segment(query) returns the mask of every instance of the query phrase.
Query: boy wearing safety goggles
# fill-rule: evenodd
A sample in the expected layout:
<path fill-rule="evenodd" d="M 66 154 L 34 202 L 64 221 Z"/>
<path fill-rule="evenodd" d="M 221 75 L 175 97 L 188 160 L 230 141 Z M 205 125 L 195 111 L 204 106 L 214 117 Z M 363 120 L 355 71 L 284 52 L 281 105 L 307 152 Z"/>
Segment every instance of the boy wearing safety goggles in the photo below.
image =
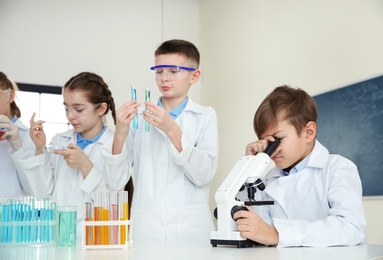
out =
<path fill-rule="evenodd" d="M 131 215 L 134 224 L 133 233 L 133 240 L 180 240 L 209 239 L 210 231 L 214 228 L 209 207 L 209 185 L 217 168 L 218 152 L 218 137 L 217 116 L 214 108 L 202 106 L 192 101 L 188 95 L 189 88 L 199 80 L 201 73 L 199 69 L 200 54 L 198 50 L 192 43 L 182 40 L 170 40 L 161 44 L 155 52 L 155 66 L 151 67 L 154 72 L 155 80 L 161 95 L 156 103 L 145 102 L 145 111 L 137 111 L 140 104 L 133 100 L 126 103 L 117 110 L 117 121 L 113 143 L 104 149 L 104 159 L 109 168 L 107 180 L 110 186 L 116 189 L 122 189 L 134 171 L 134 192 Z M 132 120 L 138 115 L 138 126 L 134 127 Z M 151 126 L 149 132 L 144 126 L 145 122 Z"/>

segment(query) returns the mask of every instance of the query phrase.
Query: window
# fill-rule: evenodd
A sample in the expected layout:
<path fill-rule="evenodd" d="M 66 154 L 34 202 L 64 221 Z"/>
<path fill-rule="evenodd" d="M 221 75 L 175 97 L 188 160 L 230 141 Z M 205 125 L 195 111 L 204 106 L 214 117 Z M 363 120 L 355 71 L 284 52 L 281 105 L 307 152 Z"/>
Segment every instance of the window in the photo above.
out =
<path fill-rule="evenodd" d="M 45 121 L 44 126 L 44 131 L 46 135 L 48 145 L 55 134 L 67 131 L 68 129 L 72 128 L 66 117 L 63 105 L 63 98 L 61 93 L 62 89 L 61 87 L 51 86 L 35 85 L 31 84 L 17 83 L 19 89 L 16 93 L 16 102 L 21 111 L 21 117 L 20 119 L 28 128 L 30 125 L 29 121 L 35 111 L 36 114 L 35 121 L 40 119 Z"/>

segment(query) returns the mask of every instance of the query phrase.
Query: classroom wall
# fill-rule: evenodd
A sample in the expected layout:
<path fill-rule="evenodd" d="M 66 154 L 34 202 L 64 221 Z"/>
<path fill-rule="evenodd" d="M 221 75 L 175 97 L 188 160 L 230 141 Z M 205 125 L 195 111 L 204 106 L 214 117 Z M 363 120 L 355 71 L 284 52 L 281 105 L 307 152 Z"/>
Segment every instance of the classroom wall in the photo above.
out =
<path fill-rule="evenodd" d="M 257 139 L 252 128 L 253 117 L 257 108 L 266 95 L 279 85 L 286 84 L 302 88 L 312 95 L 318 94 L 383 74 L 383 1 L 377 0 L 366 1 L 362 0 L 313 1 L 301 0 L 270 0 L 210 0 L 201 2 L 201 35 L 202 57 L 205 57 L 204 69 L 205 75 L 201 94 L 203 101 L 212 105 L 219 112 L 220 156 L 218 170 L 211 186 L 211 203 L 214 208 L 214 193 L 240 157 L 244 155 L 246 144 Z M 383 212 L 383 198 L 365 199 L 364 204 L 368 221 L 367 230 L 368 243 L 383 243 L 383 223 L 381 219 Z"/>
<path fill-rule="evenodd" d="M 153 64 L 153 51 L 162 41 L 173 38 L 182 38 L 194 42 L 200 49 L 202 56 L 202 77 L 200 83 L 191 89 L 191 96 L 195 101 L 214 107 L 218 113 L 220 140 L 220 156 L 218 170 L 211 187 L 211 207 L 215 208 L 214 193 L 239 158 L 244 155 L 246 144 L 255 139 L 252 128 L 252 117 L 261 100 L 275 87 L 281 84 L 289 84 L 301 87 L 313 95 L 383 74 L 383 36 L 381 32 L 383 21 L 383 3 L 379 0 L 340 0 L 336 1 L 270 0 L 124 0 L 104 1 L 100 0 L 64 1 L 38 0 L 33 1 L 13 0 L 0 0 L 0 69 L 19 82 L 62 86 L 72 76 L 83 70 L 99 73 L 109 85 L 113 93 L 117 108 L 130 98 L 130 85 L 135 84 L 139 94 L 147 86 L 155 89 L 155 84 L 148 68 Z M 367 230 L 368 243 L 383 243 L 383 227 L 380 221 L 383 211 L 383 198 L 364 200 L 368 223 Z M 158 96 L 155 90 L 151 92 L 154 98 Z"/>
<path fill-rule="evenodd" d="M 145 87 L 151 87 L 153 100 L 159 96 L 152 72 L 149 68 L 154 64 L 154 51 L 165 39 L 180 38 L 194 42 L 199 46 L 199 1 L 181 0 L 120 0 L 106 1 L 100 0 L 62 1 L 40 0 L 33 1 L 13 0 L 0 0 L 0 69 L 17 82 L 59 86 L 63 86 L 68 79 L 82 71 L 89 71 L 97 73 L 102 76 L 112 91 L 117 108 L 130 99 L 130 86 L 134 84 L 137 89 L 138 101 L 143 101 Z M 191 92 L 192 99 L 199 101 L 199 84 Z M 113 128 L 113 121 L 109 116 L 108 123 Z"/>

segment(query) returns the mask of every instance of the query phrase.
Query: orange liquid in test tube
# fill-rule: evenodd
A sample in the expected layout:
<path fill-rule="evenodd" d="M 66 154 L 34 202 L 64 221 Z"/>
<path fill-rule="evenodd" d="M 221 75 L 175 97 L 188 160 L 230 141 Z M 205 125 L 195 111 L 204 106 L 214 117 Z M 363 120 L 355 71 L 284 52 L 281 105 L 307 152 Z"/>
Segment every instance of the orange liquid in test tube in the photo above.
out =
<path fill-rule="evenodd" d="M 93 227 L 94 231 L 94 235 L 93 244 L 95 245 L 99 245 L 100 243 L 100 226 L 95 226 Z M 95 221 L 99 221 L 100 219 L 100 207 L 94 207 L 94 219 Z"/>
<path fill-rule="evenodd" d="M 102 236 L 101 234 L 102 240 L 102 244 L 104 245 L 108 245 L 109 243 L 109 226 L 102 226 Z M 102 220 L 105 221 L 109 221 L 109 212 L 108 208 L 106 208 L 102 207 L 101 211 L 102 213 Z"/>
<path fill-rule="evenodd" d="M 94 221 L 98 221 L 102 220 L 101 213 L 101 206 L 102 200 L 101 193 L 95 193 L 94 195 L 93 193 L 94 205 L 94 216 L 93 214 Z M 93 243 L 91 244 L 98 245 L 102 244 L 101 241 L 100 236 L 101 238 L 101 227 L 99 226 L 94 226 L 93 229 Z"/>
<path fill-rule="evenodd" d="M 129 215 L 128 198 L 128 192 L 124 191 L 120 191 L 122 192 L 119 192 L 119 210 L 120 220 L 128 220 Z M 120 244 L 124 245 L 127 239 L 127 232 L 126 227 L 125 225 L 121 225 L 120 228 Z"/>
<path fill-rule="evenodd" d="M 101 216 L 101 220 L 104 221 L 109 221 L 109 209 L 110 205 L 109 194 L 108 192 L 103 192 L 102 195 L 102 207 L 100 210 Z M 109 245 L 109 226 L 102 226 L 101 229 L 101 244 L 105 245 Z"/>
<path fill-rule="evenodd" d="M 92 245 L 93 241 L 92 233 L 92 227 L 90 226 L 86 226 L 86 245 Z M 86 216 L 85 221 L 92 221 L 92 219 L 91 214 L 92 216 L 91 202 L 87 202 L 85 203 L 86 207 Z"/>

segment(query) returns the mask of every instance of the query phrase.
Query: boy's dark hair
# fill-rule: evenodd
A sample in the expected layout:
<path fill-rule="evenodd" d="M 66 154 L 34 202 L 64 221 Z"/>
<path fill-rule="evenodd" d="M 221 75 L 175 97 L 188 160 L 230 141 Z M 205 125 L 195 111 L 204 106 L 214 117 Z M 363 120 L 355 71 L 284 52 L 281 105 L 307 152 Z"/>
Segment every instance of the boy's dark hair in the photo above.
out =
<path fill-rule="evenodd" d="M 200 60 L 200 54 L 198 50 L 194 44 L 188 41 L 184 40 L 176 39 L 172 39 L 174 40 L 169 40 L 162 43 L 157 49 L 154 54 L 156 56 L 164 54 L 178 54 L 183 56 L 192 61 L 196 66 L 196 70 L 199 66 Z"/>
<path fill-rule="evenodd" d="M 265 132 L 277 126 L 278 120 L 288 120 L 293 125 L 299 137 L 303 128 L 310 120 L 316 123 L 318 113 L 316 104 L 313 98 L 303 90 L 298 88 L 294 88 L 284 85 L 276 88 L 265 98 L 255 113 L 253 124 L 255 132 L 260 140 L 263 136 Z"/>
<path fill-rule="evenodd" d="M 104 114 L 107 114 L 108 111 L 111 110 L 113 119 L 116 124 L 116 118 L 115 105 L 114 100 L 108 86 L 100 76 L 96 74 L 88 72 L 82 72 L 77 75 L 72 77 L 64 86 L 64 90 L 68 90 L 70 91 L 77 90 L 81 90 L 87 93 L 87 97 L 89 101 L 93 104 L 100 104 L 104 102 L 108 104 L 108 107 Z"/>
<path fill-rule="evenodd" d="M 6 75 L 6 74 L 0 71 L 0 88 L 4 90 L 10 89 L 11 90 L 17 91 L 17 85 L 10 80 Z M 10 105 L 11 113 L 12 116 L 16 116 L 18 118 L 22 117 L 21 116 L 21 112 L 14 99 L 13 101 Z"/>

